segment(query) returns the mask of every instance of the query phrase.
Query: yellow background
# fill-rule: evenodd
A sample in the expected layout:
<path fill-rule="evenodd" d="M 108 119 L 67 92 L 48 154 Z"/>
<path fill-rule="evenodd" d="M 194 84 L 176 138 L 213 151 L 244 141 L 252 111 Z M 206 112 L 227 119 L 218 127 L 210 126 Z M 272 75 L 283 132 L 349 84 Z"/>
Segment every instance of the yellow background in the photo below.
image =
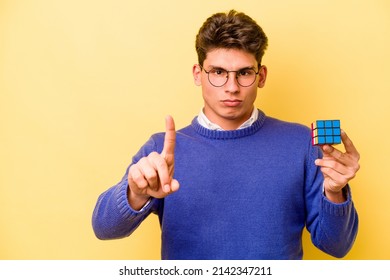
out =
<path fill-rule="evenodd" d="M 260 91 L 256 105 L 272 116 L 309 125 L 315 119 L 338 118 L 361 153 L 361 170 L 352 182 L 353 196 L 360 218 L 360 228 L 355 245 L 345 259 L 390 259 L 389 155 L 390 85 L 390 5 L 388 0 L 314 1 L 310 0 L 248 1 L 199 1 L 62 0 L 0 0 L 0 259 L 160 259 L 160 233 L 156 216 L 149 217 L 130 238 L 112 241 L 100 241 L 95 238 L 91 225 L 91 216 L 98 195 L 121 179 L 132 156 L 152 133 L 164 130 L 164 116 L 170 114 L 175 117 L 177 129 L 187 125 L 202 107 L 201 90 L 193 84 L 191 69 L 196 60 L 194 38 L 203 21 L 211 14 L 233 8 L 248 13 L 262 26 L 269 38 L 269 47 L 263 61 L 269 71 L 267 85 Z M 305 259 L 332 259 L 312 246 L 306 232 L 304 238 Z"/>

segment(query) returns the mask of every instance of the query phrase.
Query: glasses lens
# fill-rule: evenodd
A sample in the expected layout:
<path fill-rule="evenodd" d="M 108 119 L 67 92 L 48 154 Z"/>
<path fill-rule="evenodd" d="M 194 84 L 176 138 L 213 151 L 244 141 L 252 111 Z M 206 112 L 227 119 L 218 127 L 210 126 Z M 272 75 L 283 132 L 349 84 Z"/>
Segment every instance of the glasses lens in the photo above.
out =
<path fill-rule="evenodd" d="M 237 80 L 240 85 L 244 87 L 246 87 L 250 86 L 255 82 L 256 78 L 256 72 L 252 69 L 243 69 L 237 72 Z"/>
<path fill-rule="evenodd" d="M 211 69 L 208 73 L 209 82 L 213 85 L 217 87 L 220 87 L 224 85 L 227 81 L 228 77 L 228 73 L 226 70 L 220 69 Z"/>

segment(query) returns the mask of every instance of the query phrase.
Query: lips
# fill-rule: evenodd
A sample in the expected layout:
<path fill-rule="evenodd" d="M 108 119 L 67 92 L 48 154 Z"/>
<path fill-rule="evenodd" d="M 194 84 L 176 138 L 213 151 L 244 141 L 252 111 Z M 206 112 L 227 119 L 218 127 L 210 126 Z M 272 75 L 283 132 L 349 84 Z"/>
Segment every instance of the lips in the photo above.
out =
<path fill-rule="evenodd" d="M 230 107 L 236 107 L 241 105 L 242 101 L 237 99 L 225 99 L 227 100 L 222 100 L 222 102 L 225 106 Z"/>

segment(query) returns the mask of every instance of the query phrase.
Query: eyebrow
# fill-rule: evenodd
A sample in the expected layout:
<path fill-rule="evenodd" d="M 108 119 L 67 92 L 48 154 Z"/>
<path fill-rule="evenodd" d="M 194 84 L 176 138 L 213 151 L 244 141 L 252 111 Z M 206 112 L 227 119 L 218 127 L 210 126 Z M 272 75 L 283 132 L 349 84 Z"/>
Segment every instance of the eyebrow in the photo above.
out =
<path fill-rule="evenodd" d="M 247 66 L 240 68 L 236 70 L 228 70 L 223 67 L 212 65 L 210 65 L 208 66 L 212 68 L 210 69 L 219 69 L 227 71 L 238 71 L 246 69 L 251 69 L 255 70 L 255 66 L 251 65 L 253 66 Z"/>

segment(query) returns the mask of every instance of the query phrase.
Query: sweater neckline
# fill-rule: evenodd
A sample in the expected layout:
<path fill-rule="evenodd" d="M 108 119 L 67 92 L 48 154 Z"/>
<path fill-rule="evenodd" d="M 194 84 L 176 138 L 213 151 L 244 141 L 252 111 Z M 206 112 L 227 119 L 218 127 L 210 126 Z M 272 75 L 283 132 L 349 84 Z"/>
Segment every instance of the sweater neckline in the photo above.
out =
<path fill-rule="evenodd" d="M 193 120 L 191 125 L 195 130 L 196 132 L 204 137 L 212 139 L 216 139 L 223 140 L 239 138 L 249 136 L 255 133 L 260 130 L 264 123 L 266 117 L 263 111 L 258 109 L 259 112 L 257 120 L 249 127 L 243 129 L 231 130 L 222 131 L 216 130 L 211 130 L 200 125 L 196 117 Z"/>

